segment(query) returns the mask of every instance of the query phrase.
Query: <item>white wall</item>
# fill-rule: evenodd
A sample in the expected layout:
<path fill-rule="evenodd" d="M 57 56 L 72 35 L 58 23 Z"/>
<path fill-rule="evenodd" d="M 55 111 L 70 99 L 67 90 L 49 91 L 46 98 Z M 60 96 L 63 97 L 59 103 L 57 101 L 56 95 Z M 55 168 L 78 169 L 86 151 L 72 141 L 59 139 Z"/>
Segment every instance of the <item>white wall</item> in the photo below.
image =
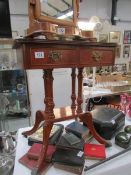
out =
<path fill-rule="evenodd" d="M 25 31 L 28 27 L 29 25 L 28 10 L 28 0 L 9 0 L 10 9 L 11 19 L 12 31 L 17 31 L 19 35 L 23 35 L 21 36 L 25 35 Z"/>
<path fill-rule="evenodd" d="M 90 19 L 91 16 L 97 16 L 101 18 L 102 19 L 110 19 L 111 10 L 112 0 L 83 0 L 81 4 L 80 2 L 80 13 L 79 18 L 82 19 L 82 18 L 86 19 Z"/>
<path fill-rule="evenodd" d="M 97 16 L 102 19 L 110 19 L 111 17 L 112 0 L 83 0 L 80 4 L 80 13 L 79 17 L 80 19 L 83 18 L 90 19 L 90 17 L 95 15 L 96 16 Z M 121 19 L 127 20 L 131 20 L 131 15 L 129 15 L 131 6 L 131 1 L 129 0 L 118 0 L 117 5 L 117 16 Z"/>
<path fill-rule="evenodd" d="M 125 1 L 121 0 L 118 0 L 117 7 L 118 7 L 117 10 L 118 8 L 117 12 L 117 16 L 121 19 L 126 20 L 130 20 L 130 24 L 131 22 L 131 17 L 130 13 L 131 9 L 131 1 L 129 0 L 123 0 Z"/>
<path fill-rule="evenodd" d="M 9 0 L 10 8 L 10 13 L 13 14 L 26 14 L 27 16 L 28 12 L 28 0 Z"/>

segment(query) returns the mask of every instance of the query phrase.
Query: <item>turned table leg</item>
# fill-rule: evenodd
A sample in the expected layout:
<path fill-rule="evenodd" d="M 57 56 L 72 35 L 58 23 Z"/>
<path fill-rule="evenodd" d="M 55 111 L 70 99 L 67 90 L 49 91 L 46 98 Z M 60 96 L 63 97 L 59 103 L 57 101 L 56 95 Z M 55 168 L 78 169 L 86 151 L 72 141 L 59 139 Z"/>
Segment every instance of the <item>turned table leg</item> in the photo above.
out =
<path fill-rule="evenodd" d="M 82 109 L 81 105 L 83 101 L 82 96 L 82 87 L 83 77 L 82 72 L 83 74 L 83 68 L 79 68 L 78 71 L 78 92 L 77 105 L 77 113 L 79 114 L 83 112 Z"/>
<path fill-rule="evenodd" d="M 72 100 L 71 109 L 74 110 L 76 109 L 76 95 L 75 91 L 76 77 L 76 68 L 72 68 L 72 74 L 71 72 L 72 82 L 72 91 L 71 98 Z"/>
<path fill-rule="evenodd" d="M 53 124 L 53 123 L 45 121 L 44 123 L 43 130 L 43 145 L 40 155 L 37 166 L 35 167 L 39 170 L 37 171 L 40 172 L 45 168 L 46 164 L 45 160 L 48 147 L 48 143 L 50 134 Z"/>
<path fill-rule="evenodd" d="M 41 172 L 45 170 L 46 170 L 46 169 L 49 165 L 46 164 L 50 164 L 45 161 L 46 157 L 46 155 L 48 147 L 48 143 L 50 134 L 53 124 L 52 122 L 45 120 L 43 128 L 43 143 L 39 159 L 38 158 L 38 162 L 36 166 L 36 168 L 35 166 L 31 173 L 31 175 L 40 175 Z"/>
<path fill-rule="evenodd" d="M 44 102 L 45 104 L 45 111 L 48 116 L 52 118 L 54 118 L 54 114 L 53 110 L 55 105 L 54 106 L 53 95 L 53 81 L 54 79 L 52 74 L 53 70 L 54 69 L 46 69 L 48 70 L 44 70 L 43 78 L 44 82 L 45 96 Z"/>
<path fill-rule="evenodd" d="M 37 175 L 45 168 L 46 168 L 47 164 L 45 160 L 47 151 L 49 138 L 50 134 L 53 124 L 54 123 L 49 120 L 55 118 L 53 108 L 54 110 L 53 93 L 53 80 L 52 69 L 47 69 L 49 70 L 44 70 L 43 78 L 44 80 L 45 97 L 44 101 L 45 105 L 45 111 L 46 112 L 42 113 L 42 119 L 46 121 L 44 121 L 43 132 L 43 144 L 39 159 L 37 165 L 32 172 L 32 174 Z M 37 120 L 35 124 L 37 127 Z"/>

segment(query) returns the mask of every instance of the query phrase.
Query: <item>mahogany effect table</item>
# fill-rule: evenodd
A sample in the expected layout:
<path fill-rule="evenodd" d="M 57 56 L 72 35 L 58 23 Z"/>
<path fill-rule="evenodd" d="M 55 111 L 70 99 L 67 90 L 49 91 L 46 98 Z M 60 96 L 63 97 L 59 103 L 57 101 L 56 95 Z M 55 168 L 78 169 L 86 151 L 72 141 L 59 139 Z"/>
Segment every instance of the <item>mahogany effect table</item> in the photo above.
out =
<path fill-rule="evenodd" d="M 115 56 L 115 52 L 116 44 L 110 43 L 102 43 L 86 41 L 61 41 L 53 40 L 31 39 L 19 39 L 15 40 L 14 48 L 16 48 L 18 52 L 18 57 L 23 58 L 24 68 L 27 69 L 43 69 L 44 71 L 43 77 L 44 81 L 45 98 L 44 100 L 45 106 L 45 110 L 43 111 L 38 110 L 36 113 L 36 120 L 33 128 L 29 131 L 23 132 L 24 136 L 30 135 L 36 131 L 42 121 L 44 121 L 43 132 L 43 147 L 37 165 L 32 172 L 32 174 L 36 174 L 40 173 L 43 169 L 48 145 L 48 141 L 49 137 L 52 127 L 55 122 L 63 121 L 71 119 L 75 119 L 79 118 L 83 122 L 85 123 L 96 140 L 102 144 L 109 146 L 110 143 L 98 135 L 94 128 L 90 112 L 83 112 L 81 106 L 83 101 L 82 98 L 82 82 L 83 78 L 82 74 L 84 66 L 85 67 L 110 66 L 114 64 Z M 72 68 L 72 75 L 71 73 L 72 81 L 72 92 L 71 96 L 72 102 L 71 107 L 65 107 L 57 109 L 54 108 L 55 105 L 53 99 L 53 77 L 52 72 L 54 68 Z M 78 70 L 78 76 L 77 74 L 78 82 L 78 93 L 76 96 L 76 86 L 75 88 L 76 80 L 76 67 Z"/>

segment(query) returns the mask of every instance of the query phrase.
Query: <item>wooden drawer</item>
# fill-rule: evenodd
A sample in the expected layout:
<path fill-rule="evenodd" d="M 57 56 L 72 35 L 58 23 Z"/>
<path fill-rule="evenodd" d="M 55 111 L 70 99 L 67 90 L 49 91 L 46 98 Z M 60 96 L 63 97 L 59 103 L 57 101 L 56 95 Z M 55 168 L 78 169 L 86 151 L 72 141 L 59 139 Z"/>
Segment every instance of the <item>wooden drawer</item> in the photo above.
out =
<path fill-rule="evenodd" d="M 79 68 L 83 67 L 104 66 L 110 66 L 114 64 L 115 56 L 115 50 L 117 45 L 114 43 L 106 43 L 79 41 L 70 41 L 52 40 L 45 40 L 33 39 L 29 38 L 27 39 L 21 39 L 15 40 L 15 44 L 14 44 L 13 48 L 16 48 L 18 50 L 22 50 L 21 53 L 21 59 L 23 55 L 24 68 L 27 69 L 43 69 L 64 68 L 72 68 L 76 67 Z"/>
<path fill-rule="evenodd" d="M 80 64 L 86 66 L 100 66 L 113 65 L 114 63 L 115 53 L 114 55 L 115 51 L 114 53 L 114 48 L 104 47 L 106 48 L 97 47 L 99 48 L 82 48 L 80 51 Z"/>
<path fill-rule="evenodd" d="M 75 49 L 61 49 L 57 48 L 59 49 L 53 48 L 32 48 L 30 49 L 31 61 L 31 66 L 35 66 L 40 67 L 38 66 L 43 66 L 43 68 L 46 67 L 48 68 L 48 66 L 51 67 L 55 68 L 64 67 L 71 67 L 71 65 L 78 64 L 79 60 L 78 56 L 76 55 L 78 55 Z"/>

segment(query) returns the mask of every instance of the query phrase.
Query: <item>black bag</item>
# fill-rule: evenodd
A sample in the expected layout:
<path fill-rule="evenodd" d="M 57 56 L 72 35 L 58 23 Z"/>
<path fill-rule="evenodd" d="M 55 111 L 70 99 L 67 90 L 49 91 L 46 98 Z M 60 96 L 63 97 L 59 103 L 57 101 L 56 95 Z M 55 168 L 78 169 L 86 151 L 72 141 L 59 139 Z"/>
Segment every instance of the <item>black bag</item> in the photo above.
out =
<path fill-rule="evenodd" d="M 100 135 L 101 136 L 106 139 L 109 140 L 113 137 L 116 132 L 122 128 L 125 124 L 125 114 L 123 112 L 113 108 L 105 107 L 99 107 L 91 111 L 92 116 L 93 118 L 93 122 L 96 130 Z"/>

